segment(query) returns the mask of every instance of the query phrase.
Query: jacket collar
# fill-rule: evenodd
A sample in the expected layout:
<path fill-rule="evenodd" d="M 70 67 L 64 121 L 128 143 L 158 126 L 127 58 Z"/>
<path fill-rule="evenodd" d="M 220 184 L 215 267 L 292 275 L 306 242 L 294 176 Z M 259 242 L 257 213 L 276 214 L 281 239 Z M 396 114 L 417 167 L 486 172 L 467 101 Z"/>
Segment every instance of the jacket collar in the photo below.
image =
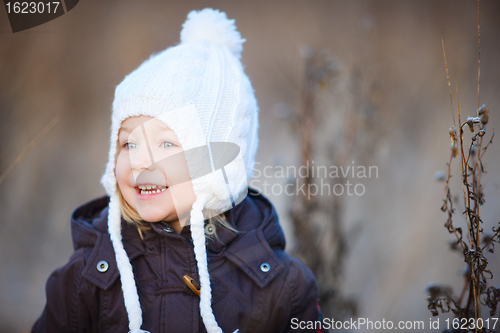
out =
<path fill-rule="evenodd" d="M 268 285 L 285 267 L 281 260 L 276 255 L 274 250 L 284 250 L 285 246 L 285 239 L 275 210 L 271 203 L 262 195 L 253 189 L 249 189 L 248 196 L 238 205 L 229 211 L 226 219 L 239 230 L 239 234 L 232 234 L 233 238 L 227 243 L 227 248 L 222 255 L 234 264 L 248 276 L 257 285 L 262 288 Z M 224 233 L 231 232 L 223 227 L 221 239 L 225 237 Z"/>
<path fill-rule="evenodd" d="M 237 206 L 225 213 L 228 222 L 237 229 L 237 233 L 217 225 L 217 237 L 207 241 L 207 256 L 222 256 L 233 263 L 261 288 L 267 286 L 284 268 L 282 261 L 277 257 L 274 251 L 279 250 L 283 251 L 285 247 L 285 239 L 275 209 L 265 197 L 254 190 L 250 189 L 247 197 Z M 93 248 L 82 274 L 88 281 L 105 290 L 109 289 L 119 276 L 113 249 L 107 229 L 107 224 L 109 197 L 105 196 L 91 201 L 77 208 L 72 215 L 72 234 L 75 250 L 82 248 Z M 136 227 L 122 220 L 122 234 L 125 248 L 131 260 L 140 255 L 146 254 L 146 248 L 139 236 Z M 146 232 L 144 235 L 146 243 L 149 237 L 159 237 L 160 226 L 155 223 L 152 227 L 157 232 Z M 98 263 L 103 260 L 110 265 L 105 272 L 100 272 L 97 268 Z M 190 238 L 190 227 L 185 227 L 183 231 L 184 237 L 188 232 Z M 183 237 L 176 234 L 174 237 Z"/>
<path fill-rule="evenodd" d="M 82 272 L 82 276 L 101 289 L 108 290 L 115 282 L 119 278 L 119 273 L 116 262 L 115 254 L 109 234 L 107 225 L 109 198 L 108 196 L 103 196 L 78 207 L 72 214 L 71 219 L 71 231 L 73 240 L 73 244 L 75 251 L 81 248 L 92 249 L 91 253 L 86 260 L 86 264 Z M 144 245 L 140 242 L 133 242 L 132 244 L 126 241 L 134 231 L 135 227 L 122 220 L 122 235 L 126 252 L 131 260 L 144 253 Z M 98 265 L 103 261 L 109 265 L 105 271 L 98 269 Z"/>

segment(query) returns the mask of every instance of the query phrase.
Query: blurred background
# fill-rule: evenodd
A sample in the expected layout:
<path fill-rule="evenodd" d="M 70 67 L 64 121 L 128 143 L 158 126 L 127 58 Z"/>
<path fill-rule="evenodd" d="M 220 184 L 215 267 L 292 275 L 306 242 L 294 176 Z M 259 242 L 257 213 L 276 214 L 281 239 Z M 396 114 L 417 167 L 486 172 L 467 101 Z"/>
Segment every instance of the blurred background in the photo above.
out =
<path fill-rule="evenodd" d="M 436 171 L 445 171 L 450 154 L 449 128 L 453 123 L 441 43 L 444 38 L 456 113 L 455 82 L 458 86 L 462 117 L 477 114 L 477 2 L 469 0 L 360 1 L 292 0 L 227 1 L 81 1 L 72 11 L 46 24 L 13 34 L 5 10 L 0 15 L 0 175 L 4 175 L 0 187 L 0 332 L 28 332 L 45 305 L 45 281 L 53 270 L 66 263 L 71 254 L 70 215 L 77 206 L 106 193 L 99 181 L 104 171 L 109 147 L 110 109 L 116 85 L 149 56 L 179 42 L 180 28 L 190 10 L 211 7 L 225 11 L 235 22 L 245 41 L 242 61 L 254 87 L 260 109 L 259 145 L 256 171 L 269 166 L 267 176 L 258 171 L 251 184 L 274 202 L 287 237 L 287 250 L 305 261 L 317 274 L 325 317 L 358 317 L 398 321 L 429 320 L 425 289 L 431 282 L 449 284 L 458 295 L 463 284 L 463 256 L 450 250 L 449 241 L 454 239 L 443 226 L 447 217 L 441 210 L 445 184 L 435 179 Z M 481 5 L 481 101 L 491 109 L 487 137 L 500 125 L 500 20 L 500 1 L 482 0 Z M 308 160 L 319 166 L 376 166 L 377 173 L 365 178 L 355 177 L 299 180 L 308 183 L 321 182 L 362 184 L 363 195 L 323 194 L 304 201 L 300 194 L 288 195 L 278 190 L 287 184 L 297 187 L 293 174 L 277 174 L 280 167 L 300 166 Z M 500 143 L 495 139 L 483 160 L 486 171 L 482 178 L 486 202 L 480 211 L 487 231 L 500 222 Z M 500 257 L 495 254 L 487 256 L 494 276 L 492 285 L 500 285 Z M 452 194 L 461 196 L 458 164 L 453 161 Z M 457 199 L 456 225 L 463 223 L 461 201 Z"/>

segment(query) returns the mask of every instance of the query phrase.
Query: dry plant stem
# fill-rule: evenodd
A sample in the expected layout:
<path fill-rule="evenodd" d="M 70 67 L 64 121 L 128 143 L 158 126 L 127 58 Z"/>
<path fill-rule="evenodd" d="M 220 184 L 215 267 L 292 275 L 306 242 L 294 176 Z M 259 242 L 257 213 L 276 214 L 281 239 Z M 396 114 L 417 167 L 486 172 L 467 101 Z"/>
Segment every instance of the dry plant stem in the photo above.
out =
<path fill-rule="evenodd" d="M 451 85 L 449 77 L 448 69 L 447 64 L 446 54 L 445 53 L 444 41 L 442 38 L 442 45 L 443 53 L 445 64 L 446 73 L 448 86 L 449 90 L 450 101 L 452 116 L 454 127 L 456 127 L 454 115 L 453 106 L 453 101 L 451 89 Z"/>
<path fill-rule="evenodd" d="M 473 188 L 476 194 L 474 202 L 474 206 L 476 234 L 475 247 L 476 245 L 476 251 L 480 250 L 480 227 L 479 202 L 479 166 L 480 159 L 478 157 L 474 166 L 473 177 Z M 479 276 L 474 276 L 475 280 L 474 293 L 476 308 L 476 318 L 480 318 L 481 316 L 480 308 L 481 304 L 480 299 L 480 295 Z M 477 148 L 478 155 L 481 150 L 482 140 L 482 136 L 479 140 Z"/>
<path fill-rule="evenodd" d="M 343 269 L 343 263 L 348 247 L 348 235 L 343 229 L 343 220 L 344 198 L 336 196 L 330 199 L 317 195 L 308 196 L 303 194 L 295 198 L 295 202 L 290 209 L 290 215 L 296 234 L 299 235 L 295 252 L 311 269 L 315 273 L 320 285 L 320 302 L 324 312 L 341 317 L 351 317 L 355 315 L 357 310 L 356 301 L 343 297 L 339 284 Z M 315 156 L 315 147 L 319 142 L 315 138 L 315 130 L 318 112 L 316 102 L 316 97 L 320 90 L 331 83 L 330 78 L 336 75 L 329 58 L 325 58 L 323 53 L 315 51 L 305 57 L 305 69 L 300 90 L 301 104 L 298 121 L 299 136 L 301 140 L 300 152 L 302 166 L 309 166 L 309 171 L 313 166 L 311 162 Z M 360 125 L 359 116 L 355 111 L 359 108 L 360 100 L 353 106 L 354 112 L 348 112 L 342 121 L 345 129 L 342 133 L 342 138 L 336 144 L 328 163 L 335 165 L 344 164 L 352 156 L 356 147 L 356 140 Z M 308 176 L 301 179 L 301 184 L 307 188 L 316 181 L 316 177 L 312 177 L 313 172 L 308 172 Z M 334 247 L 325 247 L 326 240 Z M 333 179 L 334 183 L 341 180 Z M 320 217 L 316 222 L 315 216 Z"/>
<path fill-rule="evenodd" d="M 474 202 L 474 208 L 476 227 L 476 251 L 480 249 L 480 222 L 479 207 L 480 205 L 478 201 L 479 200 L 479 170 L 480 156 L 482 141 L 482 137 L 480 137 L 478 141 L 477 149 L 476 150 L 478 157 L 475 164 L 473 172 L 473 188 L 476 194 Z M 477 0 L 477 8 L 478 30 L 478 85 L 477 92 L 478 96 L 476 116 L 479 116 L 480 100 L 480 55 L 481 51 L 480 42 L 480 0 Z M 475 282 L 474 288 L 474 296 L 475 308 L 476 312 L 475 317 L 477 319 L 481 317 L 481 313 L 480 306 L 481 308 L 480 295 L 479 276 L 476 276 L 475 272 L 473 272 L 474 275 L 473 282 Z M 478 331 L 476 326 L 476 332 Z"/>
<path fill-rule="evenodd" d="M 477 228 L 477 233 L 476 237 L 477 245 L 479 245 L 480 238 L 479 235 L 480 226 L 479 225 L 480 222 L 479 217 L 479 205 L 477 201 L 479 198 L 479 168 L 480 158 L 477 157 L 473 172 L 474 176 L 473 185 L 475 190 L 476 196 L 475 205 L 475 209 Z M 478 95 L 478 100 L 477 111 L 476 115 L 479 116 L 480 100 L 480 50 L 481 52 L 480 45 L 480 0 L 477 0 L 477 8 L 478 30 L 478 91 L 477 89 Z M 478 143 L 476 151 L 478 156 L 480 155 L 482 142 L 482 137 L 479 137 Z"/>
<path fill-rule="evenodd" d="M 304 84 L 301 92 L 302 106 L 300 114 L 300 122 L 301 126 L 299 127 L 301 142 L 301 149 L 302 165 L 311 167 L 311 163 L 313 152 L 314 122 L 314 113 L 315 109 L 314 96 L 316 83 L 314 77 L 314 66 L 313 59 L 309 57 L 306 61 Z M 303 208 L 297 211 L 292 214 L 292 220 L 296 229 L 296 233 L 300 235 L 304 242 L 299 243 L 299 247 L 298 251 L 302 253 L 313 271 L 317 272 L 321 267 L 321 258 L 317 254 L 321 252 L 316 238 L 310 224 L 307 223 L 307 219 L 314 207 L 315 202 L 313 197 L 310 200 L 304 195 L 300 198 Z M 311 173 L 309 169 L 306 176 L 303 180 L 307 189 L 312 180 L 310 177 Z M 308 248 L 300 248 L 302 244 L 307 244 Z"/>
<path fill-rule="evenodd" d="M 480 100 L 480 56 L 481 52 L 480 41 L 480 7 L 479 0 L 477 0 L 477 8 L 478 28 L 478 85 L 477 94 L 478 92 L 477 116 L 479 116 Z"/>
<path fill-rule="evenodd" d="M 448 221 L 451 221 L 453 212 L 452 209 L 452 201 L 450 192 L 449 187 L 449 183 L 451 175 L 451 164 L 453 156 L 453 152 L 450 155 L 450 160 L 448 164 L 448 171 L 447 175 L 445 192 L 446 192 L 445 208 L 448 214 Z M 456 237 L 458 242 L 462 248 L 462 250 L 466 250 L 462 239 L 459 237 L 457 232 L 454 226 L 451 223 L 451 227 Z M 448 206 L 448 201 L 450 204 L 450 206 Z"/>
<path fill-rule="evenodd" d="M 451 153 L 450 158 L 448 165 L 448 174 L 446 184 L 446 190 L 447 200 L 445 201 L 446 205 L 446 209 L 448 213 L 450 222 L 453 213 L 448 206 L 448 200 L 451 207 L 452 203 L 449 187 L 449 182 L 451 175 L 451 162 L 453 157 L 453 153 Z M 452 97 L 451 86 L 448 69 L 447 65 L 447 61 L 444 44 L 444 40 L 442 38 L 442 47 L 445 64 L 446 73 L 450 100 L 451 109 L 454 126 L 456 127 L 453 108 L 453 102 Z M 451 227 L 457 239 L 463 250 L 466 250 L 462 239 L 458 235 L 456 229 L 451 224 Z"/>
<path fill-rule="evenodd" d="M 492 242 L 494 238 L 495 240 L 495 236 L 496 238 L 500 233 L 500 229 L 498 230 L 497 230 L 484 246 L 481 250 L 484 251 Z"/>
<path fill-rule="evenodd" d="M 305 85 L 302 92 L 302 100 L 301 125 L 301 141 L 302 165 L 308 165 L 308 162 L 312 160 L 314 124 L 314 95 L 315 87 L 313 67 L 309 60 L 306 64 L 306 70 Z M 304 180 L 306 188 L 311 182 L 310 173 L 308 169 L 307 176 Z M 307 206 L 310 204 L 309 200 L 304 200 Z"/>
<path fill-rule="evenodd" d="M 462 185 L 464 201 L 464 205 L 466 208 L 466 219 L 468 226 L 469 245 L 469 249 L 477 250 L 477 242 L 473 242 L 474 234 L 474 221 L 471 217 L 470 206 L 470 186 L 468 182 L 468 164 L 466 164 L 467 159 L 465 158 L 463 146 L 463 125 L 460 125 L 459 131 L 459 136 L 461 156 L 461 163 L 463 180 Z M 475 318 L 479 318 L 478 314 L 479 310 L 480 303 L 478 300 L 479 295 L 478 290 L 479 279 L 476 275 L 477 272 L 472 262 L 471 273 L 471 288 L 473 292 L 469 294 L 468 304 L 466 308 L 466 315 L 467 317 L 472 295 L 473 297 L 475 312 Z M 458 86 L 456 86 L 457 102 L 458 118 L 459 124 L 461 124 L 458 90 Z"/>
<path fill-rule="evenodd" d="M 462 175 L 466 178 L 467 173 L 467 168 L 465 164 L 464 166 L 465 161 L 463 145 L 463 129 L 460 125 L 459 130 L 459 137 L 461 156 L 461 165 Z M 464 202 L 464 207 L 468 207 L 466 199 L 468 197 L 468 190 L 467 179 L 465 178 L 462 183 L 462 187 Z M 469 245 L 469 249 L 472 249 L 471 238 L 471 232 L 470 234 L 471 226 L 470 218 L 469 214 L 466 214 L 466 220 L 468 229 Z M 461 120 L 459 104 L 458 88 L 456 84 L 457 103 L 458 115 L 458 120 L 459 124 L 461 124 Z M 467 186 L 467 196 L 465 189 Z"/>
<path fill-rule="evenodd" d="M 483 151 L 481 155 L 480 154 L 480 158 L 481 160 L 483 156 L 489 146 L 492 142 L 495 132 L 493 130 L 492 136 L 490 140 L 487 145 L 483 148 Z"/>
<path fill-rule="evenodd" d="M 474 145 L 474 142 L 471 142 L 469 146 L 468 154 L 467 159 L 465 163 L 467 165 L 469 165 L 469 162 L 472 155 L 471 153 Z"/>
<path fill-rule="evenodd" d="M 467 270 L 464 274 L 464 284 L 457 302 L 445 289 L 435 287 L 430 293 L 428 307 L 434 315 L 438 315 L 437 308 L 444 313 L 452 310 L 456 318 L 469 320 L 473 320 L 476 324 L 481 317 L 481 304 L 487 306 L 490 310 L 490 315 L 494 315 L 500 300 L 499 287 L 488 287 L 487 280 L 494 278 L 492 273 L 487 267 L 489 262 L 482 252 L 495 243 L 500 243 L 500 226 L 493 229 L 494 235 L 485 237 L 485 244 L 481 247 L 481 237 L 484 233 L 481 227 L 483 223 L 480 214 L 480 207 L 484 202 L 484 194 L 481 188 L 481 175 L 484 171 L 482 159 L 494 136 L 494 132 L 485 147 L 483 149 L 483 142 L 489 111 L 484 105 L 480 108 L 480 23 L 479 0 L 477 0 L 478 38 L 478 105 L 475 117 L 468 117 L 466 122 L 462 123 L 459 102 L 458 87 L 456 86 L 456 99 L 458 112 L 459 138 L 456 140 L 455 126 L 449 129 L 452 153 L 448 167 L 448 176 L 446 182 L 446 199 L 442 209 L 448 213 L 448 219 L 445 225 L 449 232 L 454 233 L 457 240 L 454 249 L 459 243 L 462 247 L 464 259 L 467 264 Z M 468 230 L 468 246 L 462 238 L 463 236 L 461 228 L 454 228 L 452 219 L 454 211 L 449 187 L 450 173 L 450 166 L 452 158 L 456 156 L 457 140 L 460 144 L 460 157 L 462 190 L 465 218 Z M 464 127 L 469 127 L 473 135 L 466 155 L 464 149 Z M 474 326 L 466 328 L 464 332 L 494 332 L 488 328 Z M 449 81 L 444 44 L 442 40 L 443 52 L 448 82 Z M 442 298 L 436 298 L 436 290 L 441 293 Z M 467 295 L 465 307 L 461 305 Z M 486 296 L 482 304 L 481 298 L 482 295 Z M 451 102 L 452 100 L 451 89 L 449 89 Z M 489 250 L 492 254 L 494 245 Z"/>

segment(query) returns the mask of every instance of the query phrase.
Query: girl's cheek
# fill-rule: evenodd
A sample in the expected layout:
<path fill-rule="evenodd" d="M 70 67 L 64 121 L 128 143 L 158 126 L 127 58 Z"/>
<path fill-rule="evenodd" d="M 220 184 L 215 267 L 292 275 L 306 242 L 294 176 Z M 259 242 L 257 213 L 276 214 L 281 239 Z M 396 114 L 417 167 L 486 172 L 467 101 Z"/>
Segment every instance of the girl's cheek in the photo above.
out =
<path fill-rule="evenodd" d="M 120 153 L 117 158 L 116 167 L 116 175 L 118 179 L 116 180 L 121 181 L 124 177 L 126 178 L 128 173 L 130 172 L 130 161 L 128 157 L 126 154 Z"/>
<path fill-rule="evenodd" d="M 152 156 L 154 160 L 155 163 L 162 164 L 161 161 L 165 162 L 169 162 L 179 159 L 176 157 L 180 155 L 177 154 L 183 153 L 182 149 L 176 147 L 174 148 L 166 149 L 156 148 L 151 150 Z"/>

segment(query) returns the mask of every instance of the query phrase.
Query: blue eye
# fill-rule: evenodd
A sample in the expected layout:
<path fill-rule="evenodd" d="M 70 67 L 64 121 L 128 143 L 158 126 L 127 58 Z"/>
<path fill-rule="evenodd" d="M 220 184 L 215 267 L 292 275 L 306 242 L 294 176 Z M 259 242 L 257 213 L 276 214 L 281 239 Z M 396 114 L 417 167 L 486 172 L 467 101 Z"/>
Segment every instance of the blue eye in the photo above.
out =
<path fill-rule="evenodd" d="M 168 148 L 173 147 L 176 145 L 172 143 L 167 141 L 163 141 L 165 142 L 162 142 L 161 147 L 164 148 Z"/>
<path fill-rule="evenodd" d="M 137 145 L 135 143 L 129 142 L 125 142 L 123 146 L 124 148 L 128 150 L 131 149 L 137 148 Z"/>

